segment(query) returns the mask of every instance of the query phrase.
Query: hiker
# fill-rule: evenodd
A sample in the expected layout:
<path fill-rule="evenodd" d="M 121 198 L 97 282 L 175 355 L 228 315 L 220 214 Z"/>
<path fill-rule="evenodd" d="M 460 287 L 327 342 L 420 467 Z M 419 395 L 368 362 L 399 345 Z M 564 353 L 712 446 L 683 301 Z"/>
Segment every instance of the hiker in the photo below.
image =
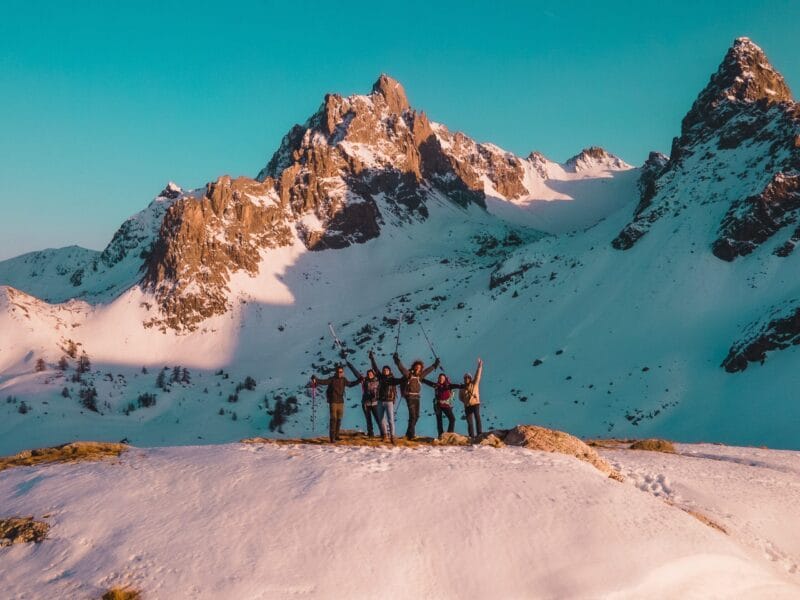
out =
<path fill-rule="evenodd" d="M 379 370 L 375 358 L 374 354 L 370 349 L 369 357 L 372 368 L 379 380 L 378 399 L 378 411 L 379 419 L 378 421 L 383 441 L 387 441 L 387 431 L 392 444 L 395 444 L 395 425 L 394 408 L 396 397 L 396 386 L 402 383 L 402 378 L 396 378 L 388 365 Z"/>
<path fill-rule="evenodd" d="M 403 364 L 398 354 L 395 352 L 393 356 L 395 363 L 403 375 L 403 381 L 401 388 L 403 396 L 406 400 L 409 412 L 409 416 L 408 427 L 406 433 L 406 438 L 412 441 L 415 437 L 415 427 L 419 416 L 421 389 L 421 380 L 440 366 L 440 361 L 437 356 L 434 364 L 425 369 L 421 360 L 415 360 L 410 369 L 407 369 Z"/>
<path fill-rule="evenodd" d="M 379 417 L 378 404 L 378 394 L 380 383 L 376 375 L 376 371 L 371 368 L 367 370 L 366 376 L 364 376 L 356 369 L 352 363 L 345 361 L 348 367 L 361 384 L 362 392 L 361 406 L 364 413 L 367 425 L 367 433 L 370 438 L 374 437 L 373 419 L 380 429 L 381 421 Z"/>
<path fill-rule="evenodd" d="M 453 411 L 453 398 L 452 391 L 456 389 L 462 389 L 464 385 L 451 382 L 445 373 L 440 373 L 435 383 L 423 378 L 422 383 L 434 388 L 434 411 L 436 416 L 437 424 L 438 437 L 441 438 L 443 434 L 443 416 L 446 416 L 448 420 L 448 426 L 447 431 L 453 434 L 455 427 L 455 417 Z"/>
<path fill-rule="evenodd" d="M 464 405 L 466 420 L 467 420 L 469 437 L 473 438 L 482 434 L 482 428 L 480 414 L 480 405 L 479 386 L 482 374 L 483 362 L 481 358 L 477 359 L 477 368 L 474 377 L 469 373 L 464 374 L 464 383 L 459 392 L 459 398 Z"/>
<path fill-rule="evenodd" d="M 329 434 L 330 442 L 332 443 L 339 440 L 340 427 L 344 412 L 344 403 L 345 387 L 352 387 L 359 384 L 359 380 L 349 381 L 344 377 L 344 368 L 340 365 L 336 365 L 334 377 L 323 379 L 319 379 L 313 374 L 311 380 L 313 386 L 318 384 L 327 385 L 326 396 L 330 411 Z"/>

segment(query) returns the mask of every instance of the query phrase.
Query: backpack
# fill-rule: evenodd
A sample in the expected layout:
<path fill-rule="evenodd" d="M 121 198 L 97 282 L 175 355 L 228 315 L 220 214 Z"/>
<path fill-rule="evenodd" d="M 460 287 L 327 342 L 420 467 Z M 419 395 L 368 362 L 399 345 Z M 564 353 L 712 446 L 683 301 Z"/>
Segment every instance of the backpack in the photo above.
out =
<path fill-rule="evenodd" d="M 410 385 L 412 381 L 416 381 L 416 389 L 417 391 L 413 394 L 419 395 L 421 388 L 421 377 L 418 375 L 414 375 L 409 372 L 409 374 L 404 383 L 401 391 L 404 398 L 408 399 L 409 394 L 412 393 L 410 390 Z"/>
<path fill-rule="evenodd" d="M 440 385 L 438 383 L 435 389 L 435 396 L 440 406 L 449 406 L 450 402 L 449 401 L 451 397 L 450 382 L 449 378 L 445 376 L 445 383 Z"/>
<path fill-rule="evenodd" d="M 377 402 L 379 386 L 379 380 L 376 378 L 372 380 L 364 379 L 362 383 L 363 401 L 371 403 Z"/>
<path fill-rule="evenodd" d="M 471 403 L 474 396 L 474 380 L 464 387 L 463 392 L 463 396 L 462 400 L 465 406 L 470 406 Z"/>

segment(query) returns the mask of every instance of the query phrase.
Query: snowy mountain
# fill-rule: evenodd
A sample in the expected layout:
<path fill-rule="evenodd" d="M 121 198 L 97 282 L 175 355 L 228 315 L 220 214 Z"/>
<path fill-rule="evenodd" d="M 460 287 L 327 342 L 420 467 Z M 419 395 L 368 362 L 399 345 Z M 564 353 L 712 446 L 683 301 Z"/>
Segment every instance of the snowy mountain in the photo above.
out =
<path fill-rule="evenodd" d="M 127 438 L 138 444 L 225 442 L 263 431 L 271 422 L 274 435 L 308 432 L 316 413 L 304 387 L 311 372 L 328 373 L 337 357 L 326 329 L 331 321 L 361 369 L 371 346 L 388 363 L 399 330 L 402 356 L 432 359 L 423 334 L 428 333 L 451 378 L 473 368 L 477 355 L 485 358 L 484 415 L 489 424 L 541 423 L 583 435 L 641 436 L 655 434 L 690 441 L 708 440 L 797 448 L 800 408 L 791 391 L 800 383 L 793 344 L 800 339 L 800 290 L 795 282 L 800 138 L 799 110 L 783 80 L 754 42 L 740 37 L 687 114 L 668 157 L 655 152 L 637 169 L 599 147 L 587 148 L 561 165 L 534 151 L 524 158 L 449 130 L 411 107 L 401 85 L 383 74 L 367 95 L 329 96 L 305 124 L 293 127 L 256 178 L 223 176 L 194 191 L 170 184 L 145 210 L 126 221 L 102 253 L 76 248 L 36 252 L 0 263 L 0 395 L 6 397 L 0 451 L 85 437 Z M 353 394 L 344 426 L 364 426 Z M 93 367 L 75 372 L 82 351 Z M 431 418 L 423 417 L 422 433 L 434 431 Z M 256 390 L 238 385 L 252 376 Z M 168 367 L 162 386 L 156 379 Z"/>

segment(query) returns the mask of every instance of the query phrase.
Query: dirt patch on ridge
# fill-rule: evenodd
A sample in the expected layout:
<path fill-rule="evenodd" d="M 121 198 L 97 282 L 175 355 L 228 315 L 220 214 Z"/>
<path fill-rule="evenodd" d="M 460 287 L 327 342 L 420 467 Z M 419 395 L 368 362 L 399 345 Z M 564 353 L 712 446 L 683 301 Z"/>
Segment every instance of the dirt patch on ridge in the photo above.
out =
<path fill-rule="evenodd" d="M 531 425 L 521 425 L 509 430 L 491 430 L 471 440 L 459 434 L 445 434 L 441 440 L 428 437 L 421 437 L 410 440 L 403 438 L 396 438 L 395 446 L 410 448 L 429 446 L 461 446 L 472 444 L 496 447 L 511 446 L 519 446 L 534 450 L 567 454 L 590 464 L 609 477 L 618 481 L 623 481 L 622 475 L 616 471 L 590 447 L 578 438 L 564 432 Z M 383 442 L 379 436 L 371 438 L 361 432 L 345 431 L 341 433 L 341 439 L 332 445 L 343 446 L 392 447 L 391 442 Z M 280 445 L 295 444 L 330 445 L 328 436 L 311 438 L 276 439 L 259 437 L 243 439 L 242 443 L 256 444 L 261 443 L 268 443 Z"/>
<path fill-rule="evenodd" d="M 112 457 L 117 457 L 129 447 L 120 443 L 92 442 L 74 442 L 58 446 L 23 451 L 15 455 L 0 458 L 0 471 L 17 466 L 31 466 L 46 463 L 62 463 L 100 460 Z"/>

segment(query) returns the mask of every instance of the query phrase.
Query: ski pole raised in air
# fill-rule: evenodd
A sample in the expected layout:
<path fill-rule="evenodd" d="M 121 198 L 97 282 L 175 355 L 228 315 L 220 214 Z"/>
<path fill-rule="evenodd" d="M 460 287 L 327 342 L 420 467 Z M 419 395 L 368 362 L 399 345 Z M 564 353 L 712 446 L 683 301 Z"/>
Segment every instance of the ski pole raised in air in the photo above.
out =
<path fill-rule="evenodd" d="M 436 361 L 440 361 L 440 360 L 426 332 L 424 327 L 421 322 L 419 324 L 428 345 Z"/>
<path fill-rule="evenodd" d="M 316 381 L 312 381 L 311 384 L 312 409 L 311 417 L 312 423 L 312 433 L 315 434 L 316 432 Z"/>
<path fill-rule="evenodd" d="M 398 316 L 398 322 L 396 340 L 395 354 L 397 354 L 399 350 L 400 334 L 400 329 L 402 321 L 402 314 Z"/>
<path fill-rule="evenodd" d="M 328 325 L 331 333 L 336 344 L 339 348 L 342 353 L 344 353 L 344 348 L 341 342 L 337 336 L 333 327 L 332 323 L 329 323 Z"/>

